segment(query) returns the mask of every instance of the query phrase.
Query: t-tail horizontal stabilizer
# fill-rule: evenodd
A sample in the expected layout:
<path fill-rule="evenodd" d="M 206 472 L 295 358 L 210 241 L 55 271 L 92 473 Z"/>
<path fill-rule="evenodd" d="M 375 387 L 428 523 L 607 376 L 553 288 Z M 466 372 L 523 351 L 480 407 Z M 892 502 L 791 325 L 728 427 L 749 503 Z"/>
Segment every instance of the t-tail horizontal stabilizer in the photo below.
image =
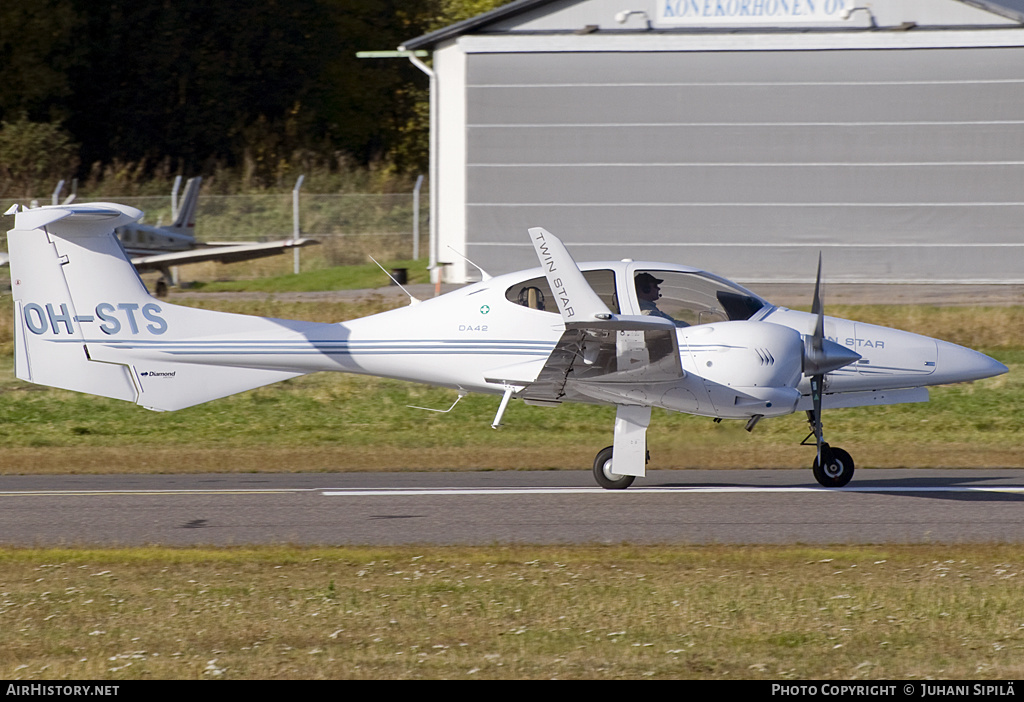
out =
<path fill-rule="evenodd" d="M 8 234 L 15 313 L 16 376 L 30 382 L 129 401 L 157 410 L 174 410 L 303 374 L 271 367 L 255 367 L 193 352 L 207 346 L 210 339 L 296 338 L 302 330 L 281 321 L 169 305 L 151 297 L 114 235 L 114 229 L 138 220 L 141 211 L 118 204 L 97 203 L 14 211 L 15 227 Z"/>

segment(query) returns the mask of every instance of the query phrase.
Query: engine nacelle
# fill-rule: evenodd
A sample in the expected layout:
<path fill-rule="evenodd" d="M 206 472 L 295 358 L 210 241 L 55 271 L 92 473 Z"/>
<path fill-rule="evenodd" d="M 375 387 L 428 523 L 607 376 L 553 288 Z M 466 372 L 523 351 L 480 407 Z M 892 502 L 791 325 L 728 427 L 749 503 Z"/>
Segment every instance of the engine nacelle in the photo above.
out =
<path fill-rule="evenodd" d="M 731 321 L 681 329 L 679 337 L 685 370 L 703 378 L 708 398 L 719 417 L 742 418 L 756 415 L 771 416 L 784 415 L 793 411 L 800 397 L 797 387 L 802 377 L 803 340 L 801 335 L 791 328 L 763 322 Z"/>

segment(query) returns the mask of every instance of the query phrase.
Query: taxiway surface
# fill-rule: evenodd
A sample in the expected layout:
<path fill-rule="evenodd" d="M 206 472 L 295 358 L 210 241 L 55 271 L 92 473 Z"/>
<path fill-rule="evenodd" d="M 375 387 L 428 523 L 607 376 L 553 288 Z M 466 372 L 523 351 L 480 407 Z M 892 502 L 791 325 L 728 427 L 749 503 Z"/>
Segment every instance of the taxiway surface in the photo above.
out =
<path fill-rule="evenodd" d="M 820 544 L 1009 542 L 1024 543 L 1024 470 L 902 470 L 864 469 L 846 489 L 828 490 L 818 487 L 808 470 L 725 470 L 653 471 L 625 492 L 597 489 L 588 471 L 518 472 L 158 475 L 126 476 L 0 476 L 0 544 L 21 546 L 322 544 L 329 545 L 457 544 L 530 543 L 538 544 L 599 543 L 816 543 Z"/>

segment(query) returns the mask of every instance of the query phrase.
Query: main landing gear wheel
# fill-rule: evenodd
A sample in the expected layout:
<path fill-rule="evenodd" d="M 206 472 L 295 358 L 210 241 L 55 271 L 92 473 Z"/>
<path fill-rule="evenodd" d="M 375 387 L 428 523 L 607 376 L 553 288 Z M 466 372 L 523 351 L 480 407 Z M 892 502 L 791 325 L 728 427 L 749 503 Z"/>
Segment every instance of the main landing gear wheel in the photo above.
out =
<path fill-rule="evenodd" d="M 824 487 L 837 488 L 847 485 L 853 477 L 855 466 L 850 454 L 841 449 L 829 447 L 828 444 L 823 444 L 821 453 L 824 465 L 820 465 L 816 456 L 812 466 L 813 474 L 818 483 Z"/>
<path fill-rule="evenodd" d="M 597 482 L 602 488 L 609 489 L 627 489 L 634 481 L 635 477 L 631 476 L 619 475 L 612 472 L 613 458 L 613 446 L 608 446 L 600 451 L 597 455 L 594 462 L 593 471 L 594 476 Z"/>

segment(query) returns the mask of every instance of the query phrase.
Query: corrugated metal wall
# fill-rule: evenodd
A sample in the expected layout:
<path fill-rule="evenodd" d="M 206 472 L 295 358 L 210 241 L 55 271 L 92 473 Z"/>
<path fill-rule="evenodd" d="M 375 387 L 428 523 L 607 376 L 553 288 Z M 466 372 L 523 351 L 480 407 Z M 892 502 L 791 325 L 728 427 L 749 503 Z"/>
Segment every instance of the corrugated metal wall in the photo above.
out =
<path fill-rule="evenodd" d="M 832 281 L 1024 282 L 1024 48 L 966 49 L 604 53 L 475 53 L 467 56 L 468 256 L 493 273 L 536 265 L 524 231 L 542 225 L 566 240 L 578 257 L 588 259 L 644 258 L 693 264 L 745 281 L 808 279 L 821 249 Z"/>

